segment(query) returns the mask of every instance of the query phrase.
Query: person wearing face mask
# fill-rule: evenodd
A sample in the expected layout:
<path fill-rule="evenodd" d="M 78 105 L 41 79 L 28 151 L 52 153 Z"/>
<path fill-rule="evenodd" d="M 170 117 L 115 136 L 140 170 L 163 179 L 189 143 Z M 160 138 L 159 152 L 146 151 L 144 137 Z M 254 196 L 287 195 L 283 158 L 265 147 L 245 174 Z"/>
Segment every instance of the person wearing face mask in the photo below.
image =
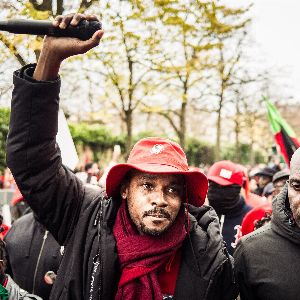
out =
<path fill-rule="evenodd" d="M 230 161 L 218 161 L 212 165 L 208 171 L 207 176 L 209 180 L 208 199 L 210 205 L 215 209 L 220 221 L 220 230 L 227 247 L 229 253 L 232 254 L 234 249 L 232 246 L 235 240 L 236 230 L 236 226 L 240 225 L 247 212 L 250 211 L 252 207 L 246 204 L 244 199 L 240 193 L 243 182 L 243 172 L 238 165 Z"/>

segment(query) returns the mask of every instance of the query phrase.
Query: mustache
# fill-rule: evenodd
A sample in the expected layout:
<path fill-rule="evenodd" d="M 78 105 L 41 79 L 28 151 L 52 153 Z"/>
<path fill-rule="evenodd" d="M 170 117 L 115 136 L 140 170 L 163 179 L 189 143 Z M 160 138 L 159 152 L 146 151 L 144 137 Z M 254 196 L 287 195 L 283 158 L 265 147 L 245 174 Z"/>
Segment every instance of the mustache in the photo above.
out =
<path fill-rule="evenodd" d="M 161 208 L 154 208 L 154 209 L 146 211 L 143 214 L 143 218 L 149 216 L 156 216 L 163 217 L 169 220 L 171 219 L 171 216 L 165 209 Z"/>

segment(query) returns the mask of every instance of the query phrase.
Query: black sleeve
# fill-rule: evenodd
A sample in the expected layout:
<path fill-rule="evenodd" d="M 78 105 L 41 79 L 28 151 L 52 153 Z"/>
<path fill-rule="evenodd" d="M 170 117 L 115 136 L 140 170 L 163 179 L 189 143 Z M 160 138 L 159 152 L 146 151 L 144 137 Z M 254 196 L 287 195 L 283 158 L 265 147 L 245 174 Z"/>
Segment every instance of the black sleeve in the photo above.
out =
<path fill-rule="evenodd" d="M 249 285 L 248 276 L 247 271 L 248 273 L 248 267 L 247 263 L 245 250 L 244 245 L 242 240 L 241 239 L 238 243 L 233 256 L 234 256 L 235 271 L 235 275 L 238 285 L 240 293 L 240 299 L 243 300 L 252 300 L 257 299 L 254 294 L 252 289 Z"/>
<path fill-rule="evenodd" d="M 232 256 L 230 260 L 230 258 L 225 262 L 223 264 L 219 270 L 217 276 L 218 279 L 214 281 L 214 286 L 210 288 L 211 292 L 212 295 L 208 295 L 208 299 L 221 300 L 234 300 L 237 298 L 238 294 L 238 289 L 234 276 L 233 265 Z"/>
<path fill-rule="evenodd" d="M 14 87 L 11 106 L 11 115 L 9 132 L 7 140 L 7 163 L 12 172 L 18 186 L 24 197 L 38 217 L 40 221 L 52 234 L 61 246 L 65 244 L 76 224 L 83 200 L 84 189 L 79 179 L 62 164 L 60 151 L 56 141 L 56 136 L 58 128 L 58 119 L 59 101 L 60 79 L 51 82 L 45 81 L 37 81 L 31 78 L 34 71 L 35 65 L 28 65 L 14 73 Z"/>

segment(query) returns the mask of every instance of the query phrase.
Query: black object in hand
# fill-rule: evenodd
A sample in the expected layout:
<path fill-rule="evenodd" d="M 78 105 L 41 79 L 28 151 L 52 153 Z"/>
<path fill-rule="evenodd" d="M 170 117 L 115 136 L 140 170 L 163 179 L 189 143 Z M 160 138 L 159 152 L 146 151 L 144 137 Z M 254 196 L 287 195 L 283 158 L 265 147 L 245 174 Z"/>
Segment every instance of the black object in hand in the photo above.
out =
<path fill-rule="evenodd" d="M 7 31 L 13 33 L 21 34 L 42 35 L 46 35 L 60 37 L 72 37 L 77 38 L 81 40 L 87 40 L 91 38 L 96 31 L 102 29 L 102 22 L 94 21 L 81 20 L 77 26 L 68 25 L 67 28 L 63 29 L 53 26 L 51 21 L 31 20 L 9 20 L 7 21 L 0 21 L 0 31 Z"/>

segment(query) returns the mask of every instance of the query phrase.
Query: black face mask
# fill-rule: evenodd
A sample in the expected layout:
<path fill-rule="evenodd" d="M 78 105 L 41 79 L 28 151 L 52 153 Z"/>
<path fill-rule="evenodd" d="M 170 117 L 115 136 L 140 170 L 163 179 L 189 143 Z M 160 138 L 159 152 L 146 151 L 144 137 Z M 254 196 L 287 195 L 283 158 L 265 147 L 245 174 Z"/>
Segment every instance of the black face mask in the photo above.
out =
<path fill-rule="evenodd" d="M 218 215 L 231 213 L 235 213 L 236 211 L 240 209 L 240 194 L 241 186 L 234 184 L 235 185 L 226 186 L 222 186 L 212 181 L 209 181 L 208 197 L 209 203 L 216 211 Z"/>

